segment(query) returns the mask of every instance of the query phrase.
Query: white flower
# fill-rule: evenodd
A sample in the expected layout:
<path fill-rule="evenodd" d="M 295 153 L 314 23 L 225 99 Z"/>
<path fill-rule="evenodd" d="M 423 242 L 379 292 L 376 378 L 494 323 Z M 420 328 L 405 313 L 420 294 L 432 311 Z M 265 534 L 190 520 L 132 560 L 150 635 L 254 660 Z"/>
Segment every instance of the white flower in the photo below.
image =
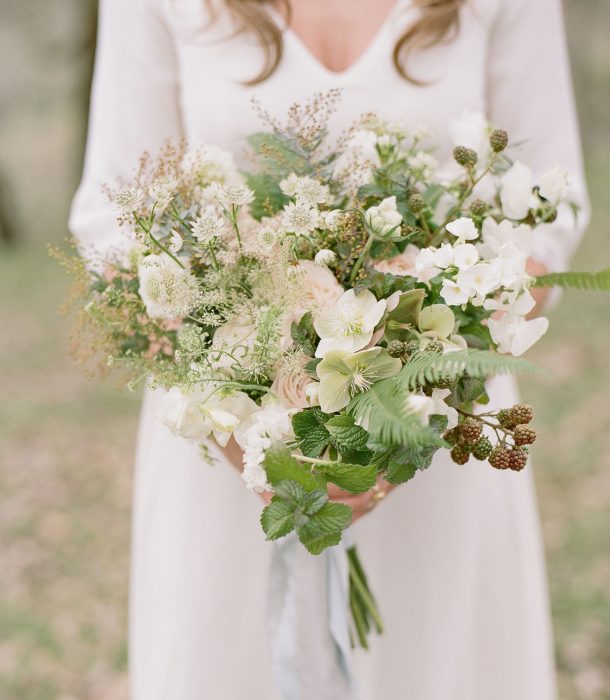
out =
<path fill-rule="evenodd" d="M 511 219 L 520 220 L 526 218 L 530 209 L 535 208 L 538 203 L 537 199 L 533 193 L 533 178 L 531 170 L 526 166 L 517 161 L 506 173 L 503 177 L 501 183 L 500 199 L 505 216 Z"/>
<path fill-rule="evenodd" d="M 148 315 L 152 318 L 159 318 L 170 320 L 184 317 L 196 306 L 200 298 L 200 293 L 198 281 L 189 271 L 180 267 L 173 259 L 168 256 L 149 255 L 143 259 L 138 268 L 139 286 L 139 293 L 146 307 Z"/>
<path fill-rule="evenodd" d="M 549 323 L 548 319 L 543 317 L 527 320 L 522 316 L 510 313 L 504 313 L 500 319 L 489 318 L 488 325 L 492 339 L 497 344 L 499 353 L 509 353 L 515 356 L 520 356 L 539 340 L 547 331 Z"/>
<path fill-rule="evenodd" d="M 226 185 L 217 189 L 216 197 L 221 204 L 226 207 L 233 206 L 243 206 L 253 201 L 254 197 L 254 192 L 245 185 L 238 184 Z"/>
<path fill-rule="evenodd" d="M 194 237 L 200 242 L 204 244 L 208 244 L 215 238 L 221 235 L 225 225 L 225 221 L 216 208 L 212 206 L 207 206 L 201 215 L 196 218 L 191 224 L 191 229 Z"/>
<path fill-rule="evenodd" d="M 432 136 L 433 134 L 432 130 L 426 125 L 420 124 L 415 127 L 412 133 L 413 138 L 418 141 L 423 140 Z"/>
<path fill-rule="evenodd" d="M 500 266 L 500 285 L 507 288 L 522 288 L 529 279 L 529 276 L 526 270 L 527 254 L 516 246 L 511 242 L 503 244 L 500 248 L 498 256 L 494 261 Z"/>
<path fill-rule="evenodd" d="M 140 189 L 129 187 L 125 187 L 118 191 L 114 196 L 114 202 L 117 208 L 124 214 L 129 214 L 138 209 L 143 201 L 143 194 Z"/>
<path fill-rule="evenodd" d="M 402 216 L 397 209 L 395 195 L 382 200 L 379 205 L 371 207 L 365 212 L 365 219 L 373 232 L 377 235 L 382 237 L 388 235 L 402 223 Z"/>
<path fill-rule="evenodd" d="M 455 146 L 463 146 L 474 150 L 481 158 L 487 155 L 490 147 L 488 135 L 489 125 L 485 117 L 481 112 L 475 111 L 464 111 L 460 117 L 450 122 L 449 128 L 449 132 Z"/>
<path fill-rule="evenodd" d="M 454 264 L 461 270 L 471 267 L 478 262 L 479 258 L 477 248 L 472 244 L 460 244 L 454 247 Z"/>
<path fill-rule="evenodd" d="M 570 184 L 568 172 L 559 166 L 556 166 L 545 173 L 540 177 L 539 186 L 540 195 L 550 202 L 555 205 L 564 198 L 567 190 L 567 186 Z"/>
<path fill-rule="evenodd" d="M 324 224 L 329 231 L 335 232 L 338 230 L 343 214 L 342 210 L 338 209 L 335 209 L 330 211 L 326 211 L 321 214 Z"/>
<path fill-rule="evenodd" d="M 301 202 L 294 203 L 290 202 L 284 209 L 282 216 L 282 224 L 287 231 L 298 236 L 305 236 L 312 232 L 320 223 L 320 216 L 317 208 L 312 207 L 308 204 Z"/>
<path fill-rule="evenodd" d="M 322 249 L 316 253 L 314 260 L 315 264 L 321 267 L 326 267 L 333 264 L 336 260 L 336 254 L 332 250 L 326 249 Z"/>
<path fill-rule="evenodd" d="M 203 391 L 182 392 L 179 387 L 172 387 L 163 398 L 160 409 L 157 415 L 160 421 L 170 429 L 174 435 L 188 439 L 202 441 L 212 434 L 219 445 L 225 446 L 234 430 L 257 406 L 249 397 L 241 392 L 228 396 L 224 395 L 212 386 Z"/>
<path fill-rule="evenodd" d="M 484 303 L 484 308 L 489 310 L 500 311 L 506 311 L 514 315 L 520 315 L 524 316 L 530 313 L 534 308 L 536 303 L 529 290 L 525 289 L 524 290 L 502 291 L 499 297 L 486 299 Z"/>
<path fill-rule="evenodd" d="M 479 244 L 479 252 L 483 257 L 490 258 L 498 254 L 501 247 L 507 243 L 511 243 L 524 252 L 529 255 L 532 251 L 534 242 L 532 228 L 526 224 L 519 224 L 514 226 L 512 222 L 506 219 L 498 223 L 492 217 L 488 217 L 483 221 L 482 230 L 482 243 Z"/>
<path fill-rule="evenodd" d="M 173 253 L 179 252 L 183 246 L 183 240 L 179 233 L 172 228 L 170 238 L 170 242 L 168 246 L 169 251 Z"/>
<path fill-rule="evenodd" d="M 175 180 L 168 178 L 162 178 L 151 185 L 147 193 L 156 204 L 158 209 L 165 210 L 174 197 L 174 191 L 177 185 Z"/>
<path fill-rule="evenodd" d="M 236 439 L 244 451 L 243 458 L 244 467 L 242 477 L 248 489 L 258 492 L 271 491 L 263 465 L 266 450 L 275 441 L 282 440 L 292 434 L 292 427 L 290 417 L 294 411 L 287 409 L 276 403 L 271 403 L 252 415 L 250 426 L 242 433 L 236 433 Z"/>
<path fill-rule="evenodd" d="M 420 178 L 426 181 L 432 178 L 439 164 L 437 158 L 431 154 L 425 151 L 418 151 L 408 162 L 409 168 L 419 174 Z"/>
<path fill-rule="evenodd" d="M 447 224 L 446 227 L 447 231 L 457 238 L 456 244 L 464 243 L 467 240 L 474 240 L 480 235 L 472 219 L 467 217 L 461 217 Z"/>
<path fill-rule="evenodd" d="M 469 286 L 463 286 L 458 282 L 446 279 L 444 279 L 440 294 L 446 303 L 451 306 L 460 306 L 467 303 L 472 293 L 472 288 Z"/>
<path fill-rule="evenodd" d="M 418 281 L 426 281 L 436 276 L 441 270 L 453 265 L 454 259 L 454 249 L 451 245 L 444 243 L 438 248 L 430 247 L 422 249 L 415 259 L 415 268 L 418 274 Z"/>
<path fill-rule="evenodd" d="M 458 424 L 458 414 L 456 409 L 447 405 L 445 400 L 452 392 L 448 389 L 433 389 L 432 394 L 430 397 L 418 393 L 409 395 L 407 402 L 408 407 L 411 412 L 417 415 L 424 424 L 427 425 L 432 415 L 439 415 L 446 416 L 448 420 L 447 428 L 451 429 Z"/>
<path fill-rule="evenodd" d="M 456 281 L 462 287 L 472 289 L 471 296 L 477 295 L 484 297 L 499 286 L 501 273 L 500 266 L 493 262 L 480 262 L 465 270 L 459 272 Z"/>
<path fill-rule="evenodd" d="M 342 295 L 334 305 L 323 309 L 316 317 L 314 321 L 314 327 L 321 340 L 316 351 L 316 357 L 323 357 L 332 350 L 342 350 L 353 353 L 363 348 L 371 341 L 375 327 L 381 319 L 386 308 L 386 300 L 377 301 L 374 295 L 369 290 L 364 290 L 357 294 L 354 289 L 350 289 Z"/>
<path fill-rule="evenodd" d="M 305 391 L 305 395 L 309 405 L 311 406 L 315 406 L 319 405 L 319 382 L 311 382 L 306 386 Z"/>
<path fill-rule="evenodd" d="M 274 246 L 278 239 L 278 232 L 274 228 L 269 226 L 261 229 L 257 234 L 257 240 L 261 247 L 269 249 Z"/>
<path fill-rule="evenodd" d="M 235 182 L 238 178 L 238 171 L 231 153 L 213 146 L 206 146 L 202 145 L 187 153 L 182 163 L 182 169 L 196 178 L 199 184 L 204 187 L 213 182 L 224 184 Z"/>
<path fill-rule="evenodd" d="M 322 184 L 313 178 L 306 176 L 298 176 L 293 173 L 279 183 L 280 188 L 286 196 L 295 198 L 300 202 L 313 206 L 327 202 L 330 196 L 328 186 Z"/>

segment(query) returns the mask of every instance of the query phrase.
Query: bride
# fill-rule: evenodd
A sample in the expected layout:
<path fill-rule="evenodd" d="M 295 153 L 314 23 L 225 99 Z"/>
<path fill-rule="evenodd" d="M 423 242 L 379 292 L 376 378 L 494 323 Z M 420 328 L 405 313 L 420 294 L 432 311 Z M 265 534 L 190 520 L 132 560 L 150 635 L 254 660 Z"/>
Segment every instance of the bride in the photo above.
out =
<path fill-rule="evenodd" d="M 580 154 L 559 0 L 294 0 L 275 3 L 263 0 L 102 0 L 99 41 L 85 172 L 73 206 L 70 226 L 82 245 L 111 250 L 120 239 L 100 186 L 131 169 L 144 150 L 154 151 L 169 137 L 216 145 L 243 159 L 246 135 L 262 127 L 250 103 L 253 95 L 268 112 L 282 118 L 291 104 L 338 86 L 343 98 L 330 126 L 336 135 L 361 113 L 377 109 L 388 118 L 433 128 L 438 158 L 448 158 L 455 143 L 477 148 L 476 112 L 483 113 L 520 145 L 518 157 L 536 170 L 559 163 L 570 170 L 575 196 L 584 202 Z M 542 546 L 531 473 L 499 473 L 490 468 L 457 467 L 442 454 L 431 468 L 381 500 L 390 485 L 351 499 L 336 491 L 330 495 L 353 505 L 356 523 L 352 529 L 386 622 L 386 634 L 373 640 L 370 652 L 355 651 L 352 660 L 361 700 L 550 700 L 555 697 L 552 644 Z M 197 447 L 171 435 L 156 419 L 160 395 L 146 390 L 140 426 L 135 485 L 130 632 L 132 700 L 277 700 L 266 630 L 268 581 L 272 547 L 264 541 L 257 522 L 262 503 L 239 479 L 240 456 L 235 446 L 220 454 L 212 467 L 203 462 Z M 300 621 L 297 651 L 303 673 L 295 697 L 301 700 L 343 700 L 352 694 L 330 689 L 326 657 L 316 653 L 306 618 Z M 532 273 L 565 268 L 580 231 L 568 214 L 537 234 L 538 247 L 530 263 Z M 327 560 L 304 554 L 299 564 L 309 574 L 303 604 L 316 608 Z M 510 405 L 517 401 L 516 386 L 503 376 L 492 381 L 492 405 Z"/>

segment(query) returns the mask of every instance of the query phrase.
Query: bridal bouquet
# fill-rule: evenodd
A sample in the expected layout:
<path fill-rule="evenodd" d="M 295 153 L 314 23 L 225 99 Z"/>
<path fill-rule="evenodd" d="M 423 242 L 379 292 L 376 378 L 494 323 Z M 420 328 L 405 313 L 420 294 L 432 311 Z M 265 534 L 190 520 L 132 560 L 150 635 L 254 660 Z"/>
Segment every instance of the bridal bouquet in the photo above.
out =
<path fill-rule="evenodd" d="M 239 173 L 230 154 L 210 145 L 192 149 L 167 145 L 157 159 L 144 155 L 133 181 L 107 190 L 126 244 L 119 250 L 70 265 L 80 272 L 81 349 L 103 354 L 107 364 L 127 368 L 132 386 L 141 378 L 167 390 L 158 417 L 175 435 L 204 444 L 211 436 L 222 447 L 233 437 L 243 450 L 243 479 L 248 489 L 274 494 L 261 516 L 262 529 L 271 541 L 293 532 L 313 555 L 339 543 L 352 518 L 351 508 L 327 498 L 329 481 L 352 495 L 370 490 L 380 477 L 393 484 L 405 483 L 430 465 L 437 450 L 448 450 L 457 466 L 474 458 L 496 469 L 523 470 L 535 437 L 532 408 L 523 404 L 487 411 L 486 379 L 498 373 L 531 371 L 533 366 L 519 357 L 547 331 L 547 318 L 527 318 L 534 306 L 531 288 L 554 285 L 608 289 L 610 271 L 529 276 L 525 262 L 536 249 L 537 229 L 554 221 L 566 195 L 567 173 L 555 167 L 536 181 L 526 165 L 511 160 L 508 133 L 475 119 L 486 146 L 478 151 L 458 144 L 452 163 L 442 166 L 424 146 L 429 133 L 367 114 L 329 148 L 326 125 L 336 97 L 325 95 L 291 109 L 286 126 L 268 118 L 268 129 L 249 138 L 254 161 L 249 172 Z M 350 548 L 351 601 L 355 636 L 365 646 L 368 630 L 382 625 L 355 550 Z"/>

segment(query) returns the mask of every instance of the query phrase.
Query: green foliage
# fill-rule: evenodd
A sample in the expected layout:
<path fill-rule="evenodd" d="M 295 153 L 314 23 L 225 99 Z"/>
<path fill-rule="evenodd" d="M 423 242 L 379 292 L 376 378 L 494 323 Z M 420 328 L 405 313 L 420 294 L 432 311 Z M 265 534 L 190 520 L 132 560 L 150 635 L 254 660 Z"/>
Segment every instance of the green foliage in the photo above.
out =
<path fill-rule="evenodd" d="M 326 448 L 330 442 L 330 434 L 324 425 L 333 417 L 323 412 L 319 408 L 314 407 L 295 414 L 292 418 L 292 423 L 298 446 L 305 456 L 317 458 Z"/>
<path fill-rule="evenodd" d="M 250 212 L 253 217 L 259 221 L 264 217 L 272 216 L 281 210 L 288 200 L 281 190 L 277 180 L 272 175 L 265 173 L 249 173 L 245 174 L 246 184 L 254 191 L 255 195 L 254 199 L 250 205 Z"/>
<path fill-rule="evenodd" d="M 537 276 L 532 286 L 537 287 L 548 287 L 557 286 L 566 289 L 572 289 L 596 291 L 610 291 L 610 267 L 596 273 L 582 272 L 560 272 Z"/>
<path fill-rule="evenodd" d="M 306 490 L 310 490 L 324 487 L 325 481 L 311 472 L 310 468 L 300 463 L 292 457 L 288 448 L 280 442 L 276 442 L 269 447 L 265 454 L 264 465 L 269 483 L 274 487 L 282 481 L 289 480 L 300 485 Z"/>
<path fill-rule="evenodd" d="M 374 464 L 362 465 L 349 464 L 342 462 L 330 462 L 316 466 L 316 472 L 323 475 L 330 481 L 342 489 L 350 493 L 355 494 L 363 493 L 370 489 L 375 485 L 377 476 L 377 469 Z"/>
<path fill-rule="evenodd" d="M 313 325 L 313 320 L 311 312 L 306 312 L 298 323 L 293 322 L 291 326 L 291 337 L 297 347 L 306 355 L 314 356 L 317 345 L 317 335 Z"/>

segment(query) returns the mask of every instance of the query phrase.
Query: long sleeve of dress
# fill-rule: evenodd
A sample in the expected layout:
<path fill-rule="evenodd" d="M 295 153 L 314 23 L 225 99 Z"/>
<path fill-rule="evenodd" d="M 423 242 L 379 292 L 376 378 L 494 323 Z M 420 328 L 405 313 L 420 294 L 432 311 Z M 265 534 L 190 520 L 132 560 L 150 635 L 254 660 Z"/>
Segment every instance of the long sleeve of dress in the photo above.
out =
<path fill-rule="evenodd" d="M 572 183 L 567 195 L 581 207 L 576 221 L 568 205 L 561 206 L 556 222 L 538 228 L 534 234 L 536 242 L 533 256 L 553 271 L 565 270 L 588 221 L 588 203 L 582 163 L 578 125 L 573 95 L 560 0 L 499 0 L 498 9 L 489 42 L 488 57 L 488 111 L 492 122 L 508 131 L 512 143 L 523 143 L 510 153 L 511 157 L 530 166 L 536 177 L 557 164 L 567 170 Z"/>
<path fill-rule="evenodd" d="M 92 95 L 88 138 L 83 177 L 72 206 L 69 225 L 85 256 L 89 250 L 108 252 L 115 248 L 121 249 L 125 233 L 118 230 L 116 215 L 102 190 L 104 184 L 112 184 L 120 177 L 128 177 L 133 173 L 144 150 L 154 153 L 169 138 L 181 138 L 181 125 L 175 52 L 159 0 L 101 0 L 100 7 L 98 45 Z"/>

